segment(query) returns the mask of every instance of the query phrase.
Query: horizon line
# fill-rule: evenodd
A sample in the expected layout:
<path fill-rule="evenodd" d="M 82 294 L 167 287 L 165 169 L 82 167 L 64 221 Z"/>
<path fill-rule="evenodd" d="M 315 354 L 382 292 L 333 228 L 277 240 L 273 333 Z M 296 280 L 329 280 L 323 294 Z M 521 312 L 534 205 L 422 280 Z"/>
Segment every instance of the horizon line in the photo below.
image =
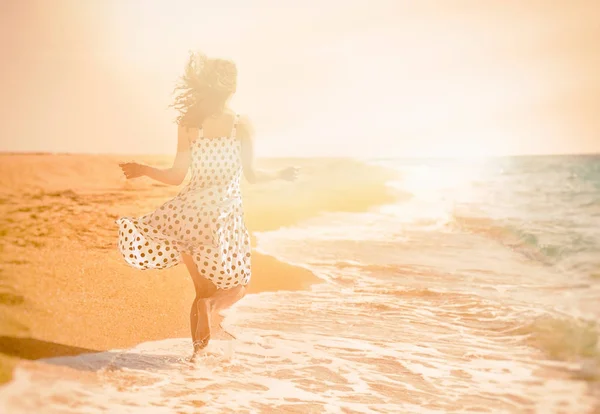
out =
<path fill-rule="evenodd" d="M 475 159 L 498 158 L 533 157 L 583 156 L 600 156 L 600 151 L 594 152 L 549 153 L 504 154 L 492 155 L 417 155 L 379 156 L 366 157 L 346 155 L 303 155 L 299 156 L 287 155 L 275 155 L 263 156 L 257 155 L 256 159 L 284 159 L 288 158 L 303 159 L 317 158 L 322 159 L 369 159 L 373 160 L 396 159 Z M 55 152 L 49 151 L 4 151 L 0 150 L 0 155 L 4 155 L 57 156 L 61 155 L 74 156 L 82 155 L 91 156 L 105 156 L 128 157 L 135 156 L 139 157 L 168 156 L 175 156 L 175 154 L 159 153 L 134 153 L 86 152 L 73 152 L 59 151 Z"/>

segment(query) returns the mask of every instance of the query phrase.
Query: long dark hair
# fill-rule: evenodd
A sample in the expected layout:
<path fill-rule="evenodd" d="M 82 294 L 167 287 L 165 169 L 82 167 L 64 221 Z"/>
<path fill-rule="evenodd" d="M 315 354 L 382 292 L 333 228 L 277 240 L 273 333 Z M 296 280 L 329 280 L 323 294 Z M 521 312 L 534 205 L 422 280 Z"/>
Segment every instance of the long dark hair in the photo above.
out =
<path fill-rule="evenodd" d="M 179 79 L 174 89 L 175 98 L 172 105 L 179 113 L 175 121 L 181 126 L 199 128 L 207 117 L 211 115 L 200 110 L 202 103 L 220 102 L 226 100 L 235 92 L 237 84 L 237 67 L 233 61 L 222 59 L 208 59 L 202 52 L 190 52 L 189 58 L 186 64 L 184 73 Z"/>

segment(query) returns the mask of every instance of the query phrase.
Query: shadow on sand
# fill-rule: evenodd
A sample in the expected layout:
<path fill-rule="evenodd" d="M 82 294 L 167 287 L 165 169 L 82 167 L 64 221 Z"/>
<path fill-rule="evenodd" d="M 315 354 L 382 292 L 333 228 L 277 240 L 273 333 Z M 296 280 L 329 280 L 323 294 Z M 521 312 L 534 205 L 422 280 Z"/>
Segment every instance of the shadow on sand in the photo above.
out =
<path fill-rule="evenodd" d="M 96 350 L 71 346 L 52 342 L 44 341 L 26 337 L 20 337 L 0 336 L 0 352 L 6 355 L 23 359 L 32 360 L 60 357 L 75 356 L 83 354 L 103 352 L 100 350 Z"/>
<path fill-rule="evenodd" d="M 48 364 L 68 367 L 79 370 L 92 372 L 104 369 L 113 370 L 123 369 L 146 370 L 165 370 L 172 369 L 177 366 L 189 365 L 192 354 L 185 356 L 180 356 L 151 353 L 147 354 L 125 350 L 115 350 L 111 351 L 88 349 L 24 337 L 16 337 L 0 336 L 0 353 L 10 356 L 28 360 L 41 360 Z"/>

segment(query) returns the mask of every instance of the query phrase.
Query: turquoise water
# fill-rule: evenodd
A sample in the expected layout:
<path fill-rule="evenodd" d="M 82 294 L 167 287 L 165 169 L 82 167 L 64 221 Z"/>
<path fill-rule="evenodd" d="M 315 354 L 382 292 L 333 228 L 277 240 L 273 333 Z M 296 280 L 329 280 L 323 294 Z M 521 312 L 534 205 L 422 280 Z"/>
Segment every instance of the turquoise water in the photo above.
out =
<path fill-rule="evenodd" d="M 562 272 L 568 272 L 568 278 L 576 278 L 585 284 L 600 276 L 600 156 L 580 156 L 526 157 L 501 158 L 471 161 L 381 161 L 383 165 L 398 169 L 400 173 L 399 189 L 406 181 L 416 192 L 415 197 L 419 203 L 419 183 L 425 183 L 425 208 L 429 204 L 443 210 L 448 216 L 450 228 L 480 234 L 496 240 L 503 245 Z"/>

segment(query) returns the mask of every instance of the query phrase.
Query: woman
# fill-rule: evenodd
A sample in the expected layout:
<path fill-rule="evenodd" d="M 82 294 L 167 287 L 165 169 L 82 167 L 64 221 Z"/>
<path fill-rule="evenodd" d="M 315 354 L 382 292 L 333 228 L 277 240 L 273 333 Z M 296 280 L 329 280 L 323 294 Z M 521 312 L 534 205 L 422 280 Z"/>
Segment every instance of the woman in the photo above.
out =
<path fill-rule="evenodd" d="M 236 115 L 228 106 L 228 102 L 236 90 L 237 68 L 233 62 L 220 59 L 209 59 L 201 53 L 192 53 L 180 82 L 176 88 L 175 108 L 179 111 L 177 152 L 172 168 L 160 169 L 136 163 L 119 164 L 128 180 L 145 175 L 164 184 L 181 185 L 191 165 L 191 179 L 179 194 L 152 212 L 138 218 L 124 217 L 119 219 L 119 250 L 128 264 L 139 269 L 164 269 L 183 262 L 192 277 L 196 294 L 190 313 L 191 334 L 195 353 L 207 346 L 210 338 L 210 313 L 225 309 L 243 297 L 251 276 L 251 251 L 249 234 L 244 222 L 240 186 L 242 171 L 249 183 L 264 182 L 277 179 L 294 180 L 297 176 L 297 169 L 292 167 L 275 172 L 264 172 L 256 170 L 254 165 L 253 130 L 247 118 Z"/>

